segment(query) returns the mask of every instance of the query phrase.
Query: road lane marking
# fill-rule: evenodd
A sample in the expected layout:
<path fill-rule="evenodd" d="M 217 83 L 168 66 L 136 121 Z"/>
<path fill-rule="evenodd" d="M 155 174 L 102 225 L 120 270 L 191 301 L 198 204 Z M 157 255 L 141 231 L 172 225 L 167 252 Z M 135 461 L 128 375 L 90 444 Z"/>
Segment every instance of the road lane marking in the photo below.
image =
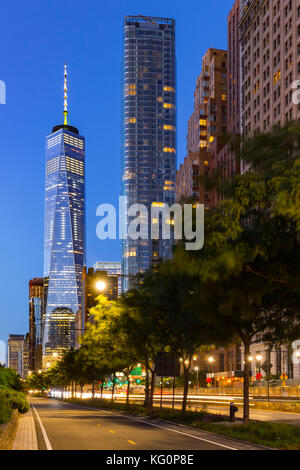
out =
<path fill-rule="evenodd" d="M 137 445 L 136 444 L 134 441 L 128 440 L 128 444 L 129 443 L 133 445 Z"/>
<path fill-rule="evenodd" d="M 34 405 L 32 405 L 32 407 L 35 413 L 39 424 L 42 432 L 45 443 L 47 450 L 53 450 L 49 440 L 45 429 L 43 425 L 40 417 Z"/>
<path fill-rule="evenodd" d="M 97 423 L 97 426 L 101 426 L 101 424 Z"/>
<path fill-rule="evenodd" d="M 134 421 L 141 422 L 149 425 L 150 426 L 151 426 L 159 428 L 183 435 L 199 440 L 210 443 L 214 445 L 220 446 L 226 448 L 230 450 L 236 450 L 238 449 L 229 446 L 212 441 L 208 439 L 201 438 L 197 436 L 195 436 L 191 434 L 179 431 L 169 428 L 152 423 L 146 422 L 148 421 L 133 419 L 135 418 L 129 418 L 127 419 L 131 419 Z"/>
<path fill-rule="evenodd" d="M 108 432 L 115 433 L 115 431 L 113 430 L 111 430 Z"/>
<path fill-rule="evenodd" d="M 156 427 L 159 428 L 172 432 L 190 437 L 199 440 L 221 447 L 231 450 L 238 450 L 238 449 L 227 445 L 212 441 L 208 439 L 202 438 L 194 435 L 169 428 L 143 420 L 141 420 L 131 417 L 120 414 L 122 413 L 114 412 L 110 412 L 106 410 L 88 407 L 84 407 L 84 405 L 80 405 L 83 407 L 90 410 L 91 411 L 97 412 L 101 412 L 112 415 L 116 414 L 126 419 L 146 424 L 150 426 Z M 79 405 L 78 405 L 70 404 L 76 407 L 81 406 Z M 245 442 L 245 444 L 252 445 L 250 444 Z"/>

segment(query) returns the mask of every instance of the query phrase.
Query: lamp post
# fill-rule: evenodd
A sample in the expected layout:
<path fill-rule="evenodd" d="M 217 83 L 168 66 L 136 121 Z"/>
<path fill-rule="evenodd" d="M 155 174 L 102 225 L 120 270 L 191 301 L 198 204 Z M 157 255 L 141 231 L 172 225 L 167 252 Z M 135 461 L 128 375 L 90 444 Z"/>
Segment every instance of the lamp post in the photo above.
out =
<path fill-rule="evenodd" d="M 256 355 L 256 360 L 258 363 L 258 371 L 260 374 L 261 368 L 261 364 L 262 356 L 260 355 Z"/>
<path fill-rule="evenodd" d="M 215 361 L 214 357 L 213 356 L 209 356 L 211 357 L 208 357 L 208 361 L 211 367 L 210 368 L 211 375 L 213 372 L 213 365 Z M 215 386 L 215 380 L 213 381 L 214 383 Z"/>
<path fill-rule="evenodd" d="M 198 375 L 199 367 L 197 366 L 194 368 L 196 372 L 196 394 L 198 390 Z"/>

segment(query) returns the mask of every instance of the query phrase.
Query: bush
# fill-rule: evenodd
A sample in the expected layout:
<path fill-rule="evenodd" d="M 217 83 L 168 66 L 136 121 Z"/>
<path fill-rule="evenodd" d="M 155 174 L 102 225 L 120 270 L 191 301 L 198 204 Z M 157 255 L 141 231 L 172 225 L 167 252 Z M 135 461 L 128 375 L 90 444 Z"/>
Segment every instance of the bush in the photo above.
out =
<path fill-rule="evenodd" d="M 2 424 L 7 422 L 10 420 L 12 413 L 12 408 L 11 408 L 7 394 L 0 390 L 0 424 Z"/>
<path fill-rule="evenodd" d="M 29 405 L 24 394 L 11 389 L 0 388 L 0 423 L 4 423 L 10 420 L 12 413 L 13 409 L 17 409 L 21 414 L 26 413 L 29 409 Z"/>

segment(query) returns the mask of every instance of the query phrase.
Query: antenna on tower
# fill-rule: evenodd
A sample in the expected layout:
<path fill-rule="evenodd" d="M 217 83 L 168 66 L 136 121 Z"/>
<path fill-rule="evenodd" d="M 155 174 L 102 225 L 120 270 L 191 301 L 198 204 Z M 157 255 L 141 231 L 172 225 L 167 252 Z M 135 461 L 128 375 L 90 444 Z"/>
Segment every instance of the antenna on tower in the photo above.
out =
<path fill-rule="evenodd" d="M 64 118 L 64 125 L 68 125 L 68 110 L 67 93 L 67 66 L 65 63 L 64 68 L 64 112 L 63 110 Z"/>

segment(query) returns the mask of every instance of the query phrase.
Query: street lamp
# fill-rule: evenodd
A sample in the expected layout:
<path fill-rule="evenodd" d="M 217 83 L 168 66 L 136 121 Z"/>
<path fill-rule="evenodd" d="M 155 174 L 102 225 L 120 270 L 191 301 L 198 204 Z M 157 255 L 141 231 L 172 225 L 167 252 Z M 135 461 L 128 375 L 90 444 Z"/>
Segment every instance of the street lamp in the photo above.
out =
<path fill-rule="evenodd" d="M 194 369 L 196 372 L 196 393 L 198 389 L 198 374 L 199 368 L 197 365 Z"/>
<path fill-rule="evenodd" d="M 96 286 L 97 290 L 102 291 L 104 291 L 106 288 L 106 283 L 104 281 L 100 280 L 98 282 L 97 280 Z"/>
<path fill-rule="evenodd" d="M 258 365 L 259 371 L 258 371 L 260 374 L 261 363 L 262 357 L 261 355 L 257 355 L 256 358 L 257 363 L 258 361 Z"/>
<path fill-rule="evenodd" d="M 208 357 L 208 361 L 211 365 L 210 369 L 211 375 L 213 372 L 213 364 L 215 360 L 213 356 L 209 356 L 211 357 Z"/>

